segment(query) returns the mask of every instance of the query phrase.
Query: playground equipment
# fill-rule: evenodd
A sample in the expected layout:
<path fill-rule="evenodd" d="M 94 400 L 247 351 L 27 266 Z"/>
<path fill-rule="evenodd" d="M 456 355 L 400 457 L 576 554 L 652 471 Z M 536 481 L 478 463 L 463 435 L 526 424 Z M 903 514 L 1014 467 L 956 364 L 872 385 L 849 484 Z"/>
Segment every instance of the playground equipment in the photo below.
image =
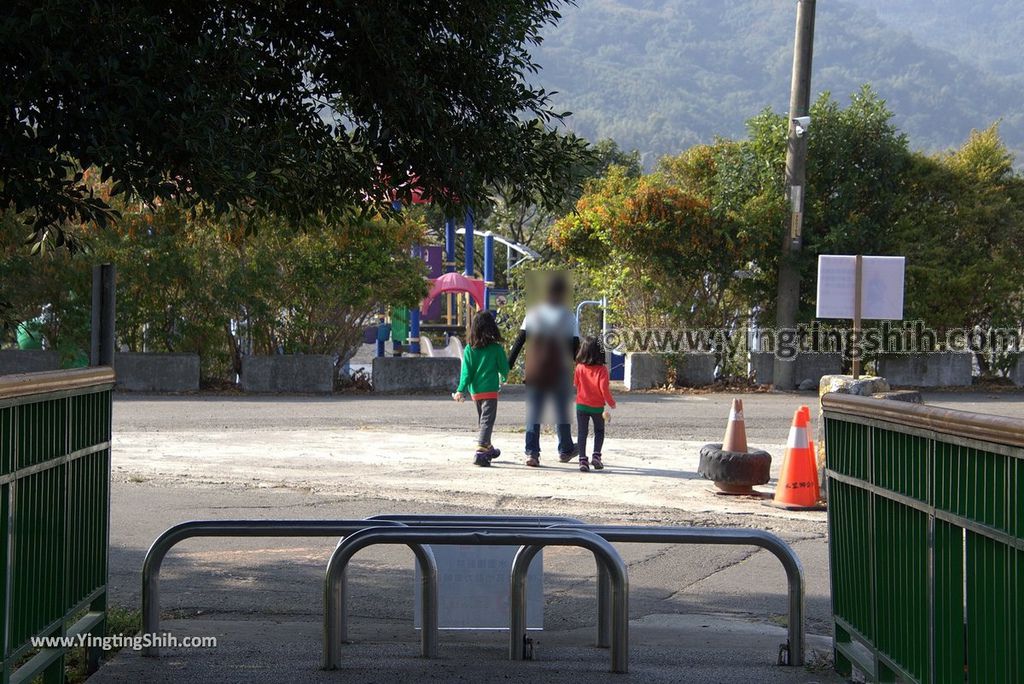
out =
<path fill-rule="evenodd" d="M 448 344 L 443 348 L 435 349 L 430 339 L 425 337 L 421 339 L 421 354 L 428 357 L 441 358 L 462 358 L 464 347 L 461 341 L 458 337 L 452 336 L 449 340 Z"/>
<path fill-rule="evenodd" d="M 445 220 L 445 236 L 442 272 L 430 279 L 430 291 L 419 307 L 394 316 L 390 336 L 395 344 L 396 353 L 400 348 L 399 341 L 408 340 L 409 353 L 416 355 L 423 353 L 424 341 L 421 337 L 422 321 L 436 298 L 442 295 L 466 295 L 475 305 L 478 311 L 492 308 L 497 294 L 501 292 L 495 290 L 495 243 L 505 245 L 507 270 L 511 270 L 530 260 L 537 259 L 541 256 L 530 248 L 489 231 L 483 234 L 483 259 L 482 278 L 477 278 L 475 270 L 475 216 L 472 209 L 467 209 L 464 217 L 463 228 L 456 229 L 455 219 L 449 216 Z M 378 357 L 385 355 L 385 343 L 388 335 L 385 329 L 385 320 L 382 314 L 378 324 L 381 332 L 378 336 L 376 353 Z M 457 235 L 464 235 L 464 266 L 461 274 L 456 271 L 456 249 Z M 448 324 L 453 326 L 459 319 L 454 300 L 448 299 Z M 420 257 L 424 256 L 424 247 L 413 247 L 413 256 Z M 428 200 L 417 198 L 413 202 L 422 203 Z"/>
<path fill-rule="evenodd" d="M 143 567 L 143 632 L 158 633 L 160 628 L 159 575 L 162 560 L 173 546 L 186 539 L 201 536 L 237 537 L 304 536 L 344 536 L 372 528 L 397 530 L 427 528 L 441 537 L 451 532 L 457 535 L 544 530 L 580 530 L 594 534 L 607 542 L 620 543 L 747 545 L 766 549 L 780 560 L 787 575 L 789 606 L 787 642 L 780 648 L 780 663 L 800 667 L 804 662 L 804 582 L 801 564 L 791 548 L 774 534 L 758 529 L 603 526 L 586 525 L 571 518 L 548 517 L 418 515 L 383 515 L 375 519 L 322 521 L 286 520 L 190 521 L 173 526 L 160 535 L 148 551 Z M 603 562 L 599 562 L 598 593 L 598 645 L 610 646 L 615 638 L 613 577 Z M 435 586 L 423 586 L 424 631 L 429 631 L 429 602 L 436 596 Z M 426 554 L 413 549 L 421 565 L 421 575 L 428 583 L 432 565 Z M 513 568 L 525 573 L 535 552 L 522 549 L 522 558 L 513 563 Z M 523 609 L 521 594 L 513 594 L 510 611 Z M 420 646 L 427 652 L 436 644 L 436 635 L 430 643 L 423 635 Z M 148 648 L 144 655 L 158 656 L 157 648 Z M 510 613 L 511 628 L 517 624 Z M 462 543 L 457 540 L 433 543 Z M 344 605 L 336 606 L 344 615 Z M 515 659 L 515 651 L 510 648 L 510 655 Z M 519 618 L 525 621 L 525 611 Z M 403 543 L 392 539 L 389 543 Z"/>

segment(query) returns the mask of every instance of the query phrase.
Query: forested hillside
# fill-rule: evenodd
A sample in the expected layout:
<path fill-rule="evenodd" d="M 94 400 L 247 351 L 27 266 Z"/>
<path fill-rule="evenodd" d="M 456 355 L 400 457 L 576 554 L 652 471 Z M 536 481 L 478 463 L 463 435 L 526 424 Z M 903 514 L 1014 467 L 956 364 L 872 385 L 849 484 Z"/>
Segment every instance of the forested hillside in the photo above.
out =
<path fill-rule="evenodd" d="M 649 166 L 657 155 L 675 152 L 718 135 L 742 135 L 745 120 L 767 106 L 783 112 L 788 102 L 795 9 L 794 0 L 730 0 L 729 4 L 699 0 L 581 0 L 578 6 L 565 8 L 563 21 L 549 30 L 537 56 L 544 69 L 537 79 L 548 89 L 559 91 L 555 102 L 574 113 L 569 125 L 589 139 L 614 138 L 625 148 L 641 149 Z M 1019 157 L 1024 150 L 1024 89 L 1017 78 L 995 74 L 980 62 L 967 62 L 945 49 L 929 46 L 908 34 L 905 24 L 917 22 L 909 9 L 883 19 L 875 10 L 876 0 L 832 0 L 818 4 L 814 93 L 829 90 L 842 99 L 870 82 L 895 113 L 897 125 L 909 135 L 913 146 L 929 150 L 946 149 L 962 143 L 970 132 L 1002 119 L 1002 136 Z M 938 4 L 973 6 L 979 15 L 981 5 L 1010 6 L 1001 0 L 973 3 L 945 0 Z M 923 11 L 935 2 L 900 2 Z M 957 20 L 950 19 L 943 30 L 955 31 Z M 951 42 L 936 33 L 935 44 Z"/>
<path fill-rule="evenodd" d="M 908 32 L 923 44 L 947 50 L 968 62 L 978 64 L 998 74 L 1019 77 L 1024 75 L 1024 51 L 1021 47 L 1021 38 L 1024 33 L 1024 7 L 1019 0 L 898 0 L 851 0 L 857 4 L 875 11 L 881 19 L 898 29 Z"/>

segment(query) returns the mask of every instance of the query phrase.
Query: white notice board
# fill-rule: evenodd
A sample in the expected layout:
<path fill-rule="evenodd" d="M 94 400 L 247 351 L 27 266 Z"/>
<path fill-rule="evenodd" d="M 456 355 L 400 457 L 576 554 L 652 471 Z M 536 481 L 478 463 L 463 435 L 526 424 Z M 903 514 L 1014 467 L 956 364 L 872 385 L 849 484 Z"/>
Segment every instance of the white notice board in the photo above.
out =
<path fill-rule="evenodd" d="M 862 303 L 861 318 L 876 320 L 903 320 L 905 257 L 887 256 L 864 256 L 862 266 Z M 820 255 L 818 263 L 817 307 L 816 317 L 823 318 L 854 319 L 856 256 L 842 255 Z"/>
<path fill-rule="evenodd" d="M 519 546 L 431 545 L 431 549 L 434 555 L 438 571 L 439 628 L 449 630 L 507 630 L 509 626 L 509 593 L 512 562 Z M 529 630 L 543 629 L 543 551 L 534 557 L 527 575 L 527 606 L 526 625 Z M 414 626 L 421 629 L 422 623 L 420 596 L 421 589 L 420 570 L 417 563 L 414 599 Z"/>

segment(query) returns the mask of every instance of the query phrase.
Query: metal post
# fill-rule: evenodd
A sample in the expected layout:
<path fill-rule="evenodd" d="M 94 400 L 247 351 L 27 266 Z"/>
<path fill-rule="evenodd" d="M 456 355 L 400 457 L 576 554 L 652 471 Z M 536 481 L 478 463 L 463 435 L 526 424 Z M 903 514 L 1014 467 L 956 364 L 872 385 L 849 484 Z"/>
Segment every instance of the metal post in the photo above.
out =
<path fill-rule="evenodd" d="M 340 569 L 332 578 L 330 564 L 325 585 L 324 646 L 323 669 L 336 669 L 340 659 L 339 646 L 348 641 L 347 622 L 348 587 L 347 576 L 347 565 L 352 556 L 362 547 L 358 544 L 360 531 L 351 536 L 355 543 L 347 545 L 343 542 L 336 549 L 332 559 L 339 557 Z M 428 658 L 437 658 L 439 601 L 437 595 L 437 565 L 429 546 L 411 543 L 409 547 L 413 552 L 421 571 L 421 604 L 422 618 L 421 641 L 421 657 Z M 374 528 L 368 528 L 363 532 L 372 532 Z"/>
<path fill-rule="evenodd" d="M 861 371 L 860 338 L 861 334 L 862 320 L 863 259 L 863 255 L 856 255 L 855 270 L 854 299 L 853 334 L 854 349 L 852 351 L 853 355 L 852 364 L 852 373 L 854 380 L 859 379 Z"/>
<path fill-rule="evenodd" d="M 592 532 L 610 542 L 679 544 L 746 545 L 760 547 L 775 555 L 782 564 L 787 576 L 789 611 L 787 648 L 788 652 L 788 665 L 802 666 L 804 662 L 805 627 L 804 622 L 804 576 L 801 562 L 791 548 L 778 536 L 766 531 L 729 528 L 650 527 L 573 525 Z"/>
<path fill-rule="evenodd" d="M 114 367 L 115 338 L 116 282 L 116 267 L 112 264 L 101 264 L 93 267 L 91 338 L 90 365 Z"/>
<path fill-rule="evenodd" d="M 791 90 L 789 131 L 785 175 L 786 186 L 791 206 L 791 214 L 783 242 L 779 265 L 776 322 L 777 331 L 796 328 L 799 306 L 800 284 L 799 254 L 802 248 L 802 229 L 805 200 L 806 165 L 808 144 L 808 130 L 806 126 L 798 126 L 797 119 L 808 116 L 810 111 L 810 97 L 816 0 L 798 0 Z M 776 355 L 774 363 L 774 385 L 781 389 L 793 389 L 795 385 L 795 364 Z"/>
<path fill-rule="evenodd" d="M 493 529 L 474 527 L 443 527 L 433 527 L 396 529 L 390 528 L 367 529 L 350 536 L 336 548 L 328 564 L 325 582 L 325 600 L 324 669 L 334 669 L 338 664 L 337 652 L 339 628 L 346 616 L 337 612 L 342 607 L 336 596 L 342 589 L 339 580 L 345 567 L 353 555 L 360 549 L 377 544 L 427 545 L 431 544 L 480 545 L 545 546 L 552 545 L 581 547 L 591 551 L 608 570 L 613 587 L 612 596 L 612 672 L 626 672 L 628 668 L 628 576 L 625 564 L 614 548 L 607 541 L 585 529 L 520 527 Z M 529 564 L 523 561 L 514 562 L 510 586 L 514 585 L 519 573 L 525 589 L 525 576 Z M 513 616 L 513 622 L 525 625 L 525 614 Z M 511 600 L 509 609 L 518 613 L 517 600 Z M 430 623 L 425 613 L 424 626 Z"/>
<path fill-rule="evenodd" d="M 490 293 L 495 284 L 494 253 L 494 235 L 489 231 L 484 234 L 484 240 L 483 273 L 485 289 L 484 290 L 484 310 L 490 310 Z"/>
<path fill-rule="evenodd" d="M 467 208 L 464 221 L 465 238 L 464 273 L 467 277 L 474 277 L 474 234 L 475 218 L 472 208 Z"/>
<path fill-rule="evenodd" d="M 611 641 L 611 632 L 612 618 L 611 614 L 612 592 L 611 578 L 602 564 L 597 563 L 597 585 L 598 613 L 596 646 L 600 648 L 609 648 Z"/>
<path fill-rule="evenodd" d="M 421 313 L 418 305 L 414 305 L 409 311 L 409 352 L 412 356 L 421 354 L 420 333 Z M 413 258 L 422 259 L 422 247 L 419 245 L 415 245 L 412 252 Z"/>
<path fill-rule="evenodd" d="M 456 230 L 454 217 L 445 217 L 445 257 L 444 272 L 447 273 L 456 271 Z"/>
<path fill-rule="evenodd" d="M 370 527 L 390 526 L 403 527 L 402 523 L 395 521 L 339 520 L 202 520 L 179 523 L 165 530 L 151 545 L 144 560 L 142 572 L 142 634 L 158 634 L 160 630 L 160 570 L 166 554 L 177 544 L 187 539 L 201 537 L 313 537 L 317 536 L 340 537 Z M 158 646 L 151 646 L 143 650 L 144 656 L 158 656 L 159 652 Z"/>
<path fill-rule="evenodd" d="M 600 569 L 599 578 L 605 577 L 611 586 L 610 597 L 610 625 L 611 671 L 617 673 L 628 672 L 628 580 L 624 565 L 621 569 L 605 557 L 595 553 L 595 559 Z M 525 660 L 526 628 L 526 579 L 530 564 L 540 550 L 541 546 L 523 546 L 518 551 L 512 565 L 510 593 L 510 633 L 509 644 L 510 660 Z M 599 600 L 605 596 L 599 590 Z M 599 615 L 599 634 L 602 621 Z"/>
<path fill-rule="evenodd" d="M 378 316 L 376 347 L 375 355 L 379 358 L 386 355 L 385 313 L 381 312 Z"/>

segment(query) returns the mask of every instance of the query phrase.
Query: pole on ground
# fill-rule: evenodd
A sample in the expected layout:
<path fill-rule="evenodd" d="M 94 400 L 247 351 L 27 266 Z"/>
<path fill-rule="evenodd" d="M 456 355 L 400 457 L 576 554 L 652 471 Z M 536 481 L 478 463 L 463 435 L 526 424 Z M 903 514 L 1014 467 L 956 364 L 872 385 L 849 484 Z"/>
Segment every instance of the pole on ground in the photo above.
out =
<path fill-rule="evenodd" d="M 115 346 L 116 270 L 113 264 L 94 265 L 93 273 L 90 366 L 106 366 L 113 367 Z"/>
<path fill-rule="evenodd" d="M 791 214 L 783 242 L 779 265 L 776 324 L 778 330 L 795 329 L 799 307 L 800 285 L 799 256 L 802 246 L 802 229 L 805 200 L 806 165 L 808 144 L 807 125 L 799 126 L 797 119 L 807 117 L 810 111 L 810 96 L 816 1 L 812 0 L 798 0 L 791 92 L 789 133 L 786 160 L 786 186 L 791 206 Z M 774 385 L 781 389 L 793 389 L 795 385 L 795 364 L 776 356 L 774 363 Z"/>
<path fill-rule="evenodd" d="M 484 301 L 483 308 L 490 311 L 490 294 L 495 285 L 494 250 L 494 235 L 489 231 L 484 234 L 483 276 L 484 278 Z"/>
<path fill-rule="evenodd" d="M 464 275 L 471 278 L 474 276 L 474 232 L 475 220 L 472 208 L 467 208 L 464 221 L 465 238 Z"/>
<path fill-rule="evenodd" d="M 863 256 L 858 254 L 856 257 L 855 274 L 854 297 L 853 340 L 854 347 L 852 351 L 853 355 L 852 366 L 852 373 L 854 380 L 859 379 L 861 371 L 860 338 L 861 333 L 863 274 Z"/>
<path fill-rule="evenodd" d="M 409 309 L 409 335 L 408 339 L 409 345 L 409 352 L 412 356 L 421 354 L 420 333 L 421 313 L 418 305 Z M 423 253 L 421 245 L 414 245 L 412 249 L 412 256 L 417 259 L 423 259 Z"/>

